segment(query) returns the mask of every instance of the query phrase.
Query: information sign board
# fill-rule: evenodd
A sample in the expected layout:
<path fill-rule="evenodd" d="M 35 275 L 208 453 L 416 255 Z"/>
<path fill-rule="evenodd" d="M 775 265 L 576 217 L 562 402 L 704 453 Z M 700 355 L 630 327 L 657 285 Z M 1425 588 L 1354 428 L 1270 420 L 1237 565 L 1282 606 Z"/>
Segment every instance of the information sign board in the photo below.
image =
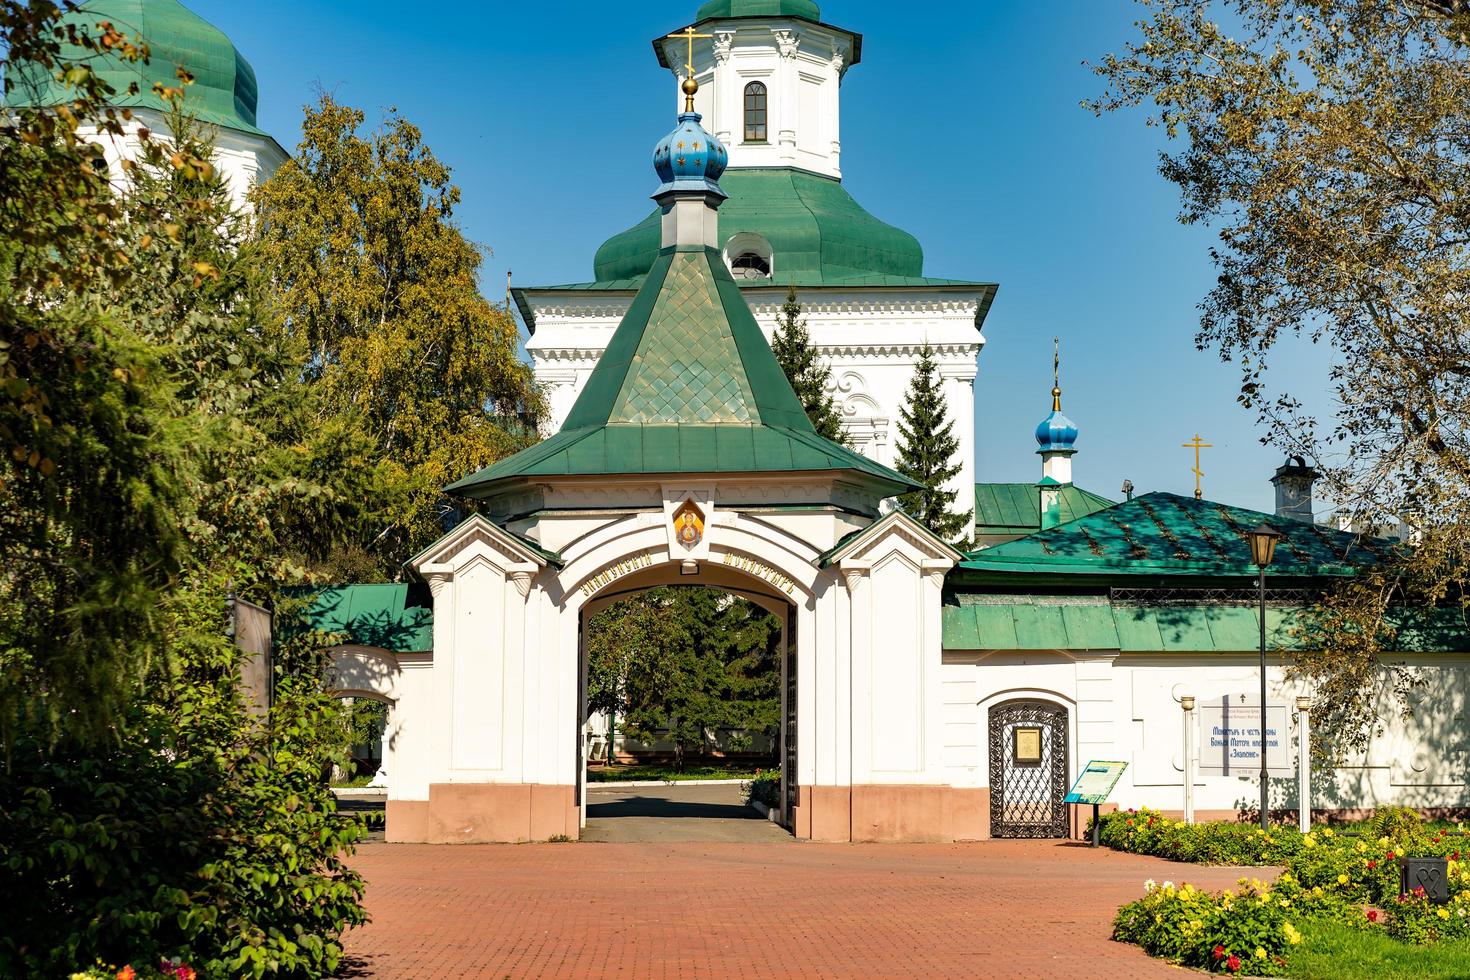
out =
<path fill-rule="evenodd" d="M 1247 776 L 1260 773 L 1261 721 L 1259 703 L 1250 703 L 1240 695 L 1227 696 L 1218 700 L 1200 703 L 1198 710 L 1201 733 L 1199 755 L 1199 769 L 1202 774 Z M 1291 774 L 1289 717 L 1285 704 L 1267 704 L 1266 757 L 1268 772 L 1277 775 Z"/>
<path fill-rule="evenodd" d="M 1091 761 L 1086 766 L 1065 798 L 1064 803 L 1097 804 L 1104 803 L 1129 763 L 1121 761 Z"/>

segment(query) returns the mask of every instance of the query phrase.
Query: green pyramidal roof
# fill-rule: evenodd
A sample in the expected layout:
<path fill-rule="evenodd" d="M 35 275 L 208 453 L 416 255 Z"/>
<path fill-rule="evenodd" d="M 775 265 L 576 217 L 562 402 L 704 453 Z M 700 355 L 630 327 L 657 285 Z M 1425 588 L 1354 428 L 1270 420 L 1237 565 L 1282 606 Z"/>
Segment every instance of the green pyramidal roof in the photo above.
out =
<path fill-rule="evenodd" d="M 662 249 L 558 434 L 450 486 L 447 491 L 473 497 L 491 496 L 507 481 L 536 477 L 632 474 L 847 471 L 875 485 L 888 496 L 917 486 L 902 475 L 817 435 L 717 251 L 707 247 L 681 246 Z"/>

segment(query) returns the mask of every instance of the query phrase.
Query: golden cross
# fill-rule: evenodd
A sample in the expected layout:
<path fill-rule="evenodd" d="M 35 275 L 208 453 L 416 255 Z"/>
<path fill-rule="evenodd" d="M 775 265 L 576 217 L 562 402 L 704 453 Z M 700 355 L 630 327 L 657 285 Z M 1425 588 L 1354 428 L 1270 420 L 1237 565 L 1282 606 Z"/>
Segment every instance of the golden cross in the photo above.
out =
<path fill-rule="evenodd" d="M 686 72 L 688 77 L 693 77 L 694 71 L 692 63 L 692 52 L 693 40 L 697 38 L 709 38 L 714 35 L 695 33 L 694 26 L 689 26 L 682 31 L 667 36 L 672 39 L 685 39 L 687 43 Z"/>
<path fill-rule="evenodd" d="M 1200 467 L 1200 450 L 1204 448 L 1213 448 L 1212 444 L 1203 442 L 1200 435 L 1196 434 L 1192 441 L 1182 444 L 1184 448 L 1194 448 L 1194 467 L 1192 471 L 1196 480 L 1196 486 L 1194 492 L 1195 499 L 1202 499 L 1202 492 L 1201 481 L 1204 474 Z"/>

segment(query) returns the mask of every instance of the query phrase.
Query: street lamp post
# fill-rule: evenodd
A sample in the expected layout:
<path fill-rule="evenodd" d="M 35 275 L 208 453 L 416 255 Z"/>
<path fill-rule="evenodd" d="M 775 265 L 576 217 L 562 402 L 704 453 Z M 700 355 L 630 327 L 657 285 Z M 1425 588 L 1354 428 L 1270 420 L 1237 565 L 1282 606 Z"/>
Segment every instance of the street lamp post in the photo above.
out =
<path fill-rule="evenodd" d="M 1260 688 L 1260 820 L 1263 831 L 1269 829 L 1269 782 L 1267 758 L 1267 674 L 1266 651 L 1266 567 L 1272 562 L 1276 545 L 1282 535 L 1268 524 L 1263 523 L 1247 534 L 1252 560 L 1258 569 L 1258 581 L 1260 636 L 1259 650 Z"/>

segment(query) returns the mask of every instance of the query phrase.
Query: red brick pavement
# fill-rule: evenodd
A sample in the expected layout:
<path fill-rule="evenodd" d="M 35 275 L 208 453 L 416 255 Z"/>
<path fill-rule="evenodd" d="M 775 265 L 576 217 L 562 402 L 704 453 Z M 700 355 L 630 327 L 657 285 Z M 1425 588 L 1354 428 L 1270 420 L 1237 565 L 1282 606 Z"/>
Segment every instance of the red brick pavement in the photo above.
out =
<path fill-rule="evenodd" d="M 1109 939 L 1111 917 L 1119 905 L 1139 895 L 1147 877 L 1215 888 L 1231 885 L 1246 869 L 1202 868 L 1052 841 L 995 841 L 964 845 L 703 844 L 367 845 L 353 861 L 370 881 L 366 900 L 374 922 L 346 937 L 359 977 L 785 977 L 789 976 L 1180 977 L 1181 972 Z"/>

